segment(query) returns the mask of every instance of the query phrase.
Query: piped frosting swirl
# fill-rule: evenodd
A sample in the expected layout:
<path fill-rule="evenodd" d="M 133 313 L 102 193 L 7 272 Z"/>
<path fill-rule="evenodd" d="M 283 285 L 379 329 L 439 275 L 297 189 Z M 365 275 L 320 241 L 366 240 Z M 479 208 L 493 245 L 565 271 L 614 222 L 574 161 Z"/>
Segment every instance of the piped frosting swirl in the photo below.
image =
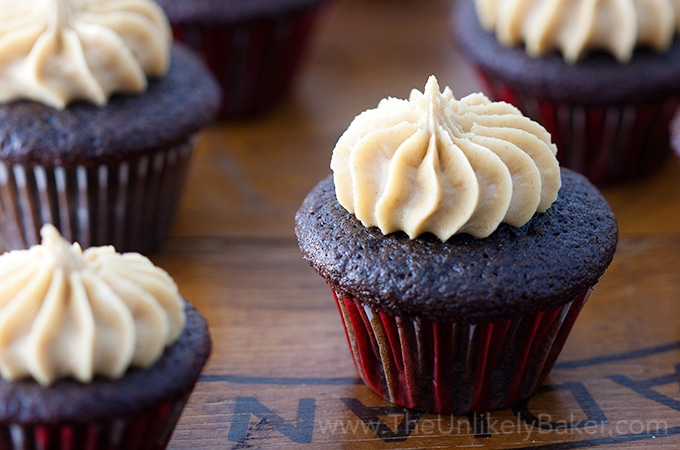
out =
<path fill-rule="evenodd" d="M 518 227 L 528 222 L 535 213 L 546 211 L 556 198 L 561 182 L 555 146 L 544 128 L 521 114 L 517 108 L 504 102 L 492 102 L 481 93 L 471 94 L 457 101 L 448 87 L 441 93 L 436 78 L 431 76 L 422 92 L 413 89 L 408 100 L 393 98 L 383 99 L 375 109 L 366 110 L 355 118 L 336 144 L 331 161 L 337 198 L 340 204 L 368 227 L 377 226 L 385 235 L 400 230 L 414 238 L 426 232 L 433 233 L 443 241 L 458 233 L 467 233 L 477 237 L 489 236 L 502 222 Z"/>
<path fill-rule="evenodd" d="M 177 339 L 186 320 L 182 302 L 175 283 L 167 273 L 154 265 L 145 257 L 136 253 L 118 254 L 112 246 L 90 248 L 83 252 L 78 244 L 68 244 L 52 225 L 45 225 L 41 231 L 43 242 L 26 250 L 17 250 L 0 255 L 0 374 L 6 381 L 32 377 L 42 385 L 48 385 L 63 377 L 71 377 L 82 382 L 89 382 L 97 375 L 112 378 L 120 378 L 129 367 L 148 367 L 158 360 L 166 347 Z"/>
<path fill-rule="evenodd" d="M 0 86 L 0 103 L 23 99 L 33 100 L 61 109 L 71 101 L 84 100 L 103 106 L 113 93 L 141 93 L 147 88 L 147 77 L 158 77 L 165 74 L 169 66 L 170 28 L 162 9 L 151 0 L 0 0 Z"/>
<path fill-rule="evenodd" d="M 567 62 L 573 63 L 592 50 L 605 50 L 622 62 L 629 61 L 636 47 L 648 47 L 660 52 L 670 46 L 675 34 L 680 28 L 680 1 L 674 0 L 475 0 L 478 17 L 483 27 L 496 34 L 498 41 L 505 46 L 513 46 L 524 43 L 527 53 L 532 56 L 539 56 L 554 50 L 560 51 Z"/>

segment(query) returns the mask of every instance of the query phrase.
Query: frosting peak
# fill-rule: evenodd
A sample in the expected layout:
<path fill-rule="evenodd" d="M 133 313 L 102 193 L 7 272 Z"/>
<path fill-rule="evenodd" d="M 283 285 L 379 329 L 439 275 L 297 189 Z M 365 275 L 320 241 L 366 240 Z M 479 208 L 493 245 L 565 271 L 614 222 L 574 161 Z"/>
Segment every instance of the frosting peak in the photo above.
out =
<path fill-rule="evenodd" d="M 85 269 L 85 261 L 82 257 L 82 250 L 79 243 L 69 244 L 52 225 L 41 228 L 40 232 L 42 240 L 42 245 L 45 249 L 47 253 L 51 255 L 54 260 L 55 266 L 61 267 L 68 272 L 76 272 Z"/>
<path fill-rule="evenodd" d="M 159 6 L 150 0 L 0 0 L 0 85 L 0 102 L 8 102 L 21 99 L 35 100 L 62 109 L 71 101 L 84 100 L 103 106 L 113 93 L 138 93 L 146 90 L 147 78 L 165 75 L 169 64 L 170 30 L 166 17 Z"/>
<path fill-rule="evenodd" d="M 52 225 L 45 225 L 41 231 L 43 243 L 26 250 L 11 251 L 0 256 L 0 374 L 4 379 L 13 380 L 30 376 L 43 385 L 48 385 L 62 377 L 71 377 L 86 383 L 97 375 L 113 378 L 121 377 L 129 367 L 148 367 L 157 361 L 165 348 L 177 339 L 185 323 L 183 305 L 175 284 L 167 273 L 155 266 L 144 256 L 135 253 L 117 254 L 113 247 L 92 247 L 83 252 L 78 244 L 69 245 Z"/>
<path fill-rule="evenodd" d="M 543 212 L 552 204 L 561 185 L 555 145 L 551 143 L 549 133 L 538 124 L 525 117 L 514 107 L 506 103 L 492 102 L 482 94 L 475 94 L 456 100 L 448 86 L 441 94 L 436 78 L 430 77 L 423 92 L 413 90 L 408 100 L 392 98 L 383 99 L 375 109 L 366 110 L 355 118 L 336 144 L 331 161 L 338 202 L 367 226 L 377 226 L 385 235 L 401 229 L 412 238 L 429 231 L 444 241 L 454 234 L 467 233 L 477 237 L 489 236 L 502 221 L 514 226 L 523 226 L 537 211 Z"/>
<path fill-rule="evenodd" d="M 495 32 L 498 40 L 502 45 L 513 46 L 524 42 L 528 55 L 537 56 L 559 49 L 567 62 L 573 63 L 591 50 L 606 50 L 621 62 L 629 61 L 636 47 L 649 47 L 657 51 L 662 51 L 670 46 L 676 31 L 680 29 L 680 3 L 676 0 L 565 0 L 543 1 L 539 0 L 475 0 L 477 12 L 481 23 L 487 30 Z"/>

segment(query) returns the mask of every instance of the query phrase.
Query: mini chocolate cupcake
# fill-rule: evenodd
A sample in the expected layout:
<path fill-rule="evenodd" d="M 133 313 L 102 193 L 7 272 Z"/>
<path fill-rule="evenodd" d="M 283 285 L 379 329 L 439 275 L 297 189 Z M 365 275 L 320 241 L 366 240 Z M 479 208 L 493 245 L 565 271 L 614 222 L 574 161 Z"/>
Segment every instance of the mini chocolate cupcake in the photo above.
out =
<path fill-rule="evenodd" d="M 43 244 L 7 253 L 0 257 L 2 303 L 0 311 L 0 446 L 4 449 L 35 449 L 74 450 L 115 449 L 140 450 L 165 448 L 211 350 L 210 338 L 206 322 L 196 309 L 180 297 L 177 287 L 168 274 L 141 255 L 132 253 L 119 254 L 111 247 L 95 247 L 82 251 L 78 244 L 69 245 L 50 224 L 42 228 Z"/>
<path fill-rule="evenodd" d="M 672 1 L 666 0 L 648 6 L 633 0 L 614 2 L 552 2 L 548 9 L 540 2 L 524 2 L 521 7 L 490 0 L 462 0 L 457 3 L 452 16 L 452 27 L 457 45 L 478 71 L 482 82 L 492 99 L 511 102 L 526 114 L 546 127 L 560 150 L 559 156 L 561 164 L 587 175 L 592 182 L 601 185 L 628 181 L 654 173 L 670 156 L 668 124 L 680 100 L 680 42 L 676 30 L 680 23 L 680 11 Z"/>
<path fill-rule="evenodd" d="M 303 256 L 329 285 L 340 311 L 357 370 L 367 385 L 390 402 L 427 412 L 465 414 L 502 408 L 532 395 L 546 378 L 590 292 L 613 258 L 617 240 L 617 222 L 605 200 L 584 176 L 558 166 L 554 147 L 544 129 L 507 103 L 493 103 L 480 93 L 456 100 L 448 87 L 442 95 L 432 77 L 423 92 L 413 91 L 408 101 L 391 98 L 357 116 L 335 146 L 331 165 L 334 175 L 321 181 L 306 198 L 296 216 L 296 233 Z"/>
<path fill-rule="evenodd" d="M 219 116 L 223 119 L 239 119 L 263 113 L 274 107 L 290 94 L 305 58 L 305 54 L 314 36 L 321 14 L 329 0 L 157 0 L 165 10 L 173 28 L 175 39 L 186 43 L 202 55 L 219 82 L 224 92 Z"/>
<path fill-rule="evenodd" d="M 188 164 L 200 129 L 213 119 L 219 104 L 219 89 L 210 73 L 192 51 L 177 45 L 170 47 L 170 30 L 162 11 L 156 4 L 143 0 L 133 5 L 119 2 L 77 2 L 60 0 L 41 3 L 41 7 L 25 12 L 18 1 L 15 14 L 3 14 L 4 20 L 31 14 L 33 23 L 44 25 L 35 27 L 26 54 L 15 49 L 14 59 L 2 61 L 14 70 L 4 70 L 1 75 L 0 112 L 0 243 L 6 250 L 26 248 L 39 242 L 39 230 L 44 223 L 53 223 L 68 240 L 80 242 L 84 246 L 112 244 L 123 251 L 149 251 L 164 240 L 171 227 L 186 175 Z M 9 32 L 1 36 L 10 49 L 14 45 Z"/>

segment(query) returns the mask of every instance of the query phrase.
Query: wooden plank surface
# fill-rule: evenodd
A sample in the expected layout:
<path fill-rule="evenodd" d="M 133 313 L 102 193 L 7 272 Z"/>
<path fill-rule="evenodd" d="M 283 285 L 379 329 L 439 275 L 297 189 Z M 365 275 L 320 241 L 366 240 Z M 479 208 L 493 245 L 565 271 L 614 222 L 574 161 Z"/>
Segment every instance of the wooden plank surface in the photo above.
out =
<path fill-rule="evenodd" d="M 380 399 L 358 381 L 335 305 L 325 284 L 301 258 L 293 233 L 293 215 L 309 189 L 329 172 L 330 152 L 336 140 L 357 112 L 375 106 L 379 99 L 389 95 L 404 97 L 413 86 L 422 89 L 428 75 L 434 74 L 459 97 L 479 89 L 470 69 L 451 44 L 447 16 L 451 3 L 444 0 L 337 0 L 327 12 L 292 98 L 268 115 L 238 123 L 214 125 L 203 134 L 171 238 L 150 257 L 174 276 L 182 293 L 208 317 L 214 344 L 213 354 L 170 443 L 172 449 L 285 448 L 573 448 L 604 446 L 634 448 L 680 447 L 680 166 L 675 156 L 654 178 L 603 190 L 620 220 L 620 243 L 613 263 L 594 291 L 543 390 L 525 404 L 483 415 L 457 416 L 421 414 L 395 407 Z"/>

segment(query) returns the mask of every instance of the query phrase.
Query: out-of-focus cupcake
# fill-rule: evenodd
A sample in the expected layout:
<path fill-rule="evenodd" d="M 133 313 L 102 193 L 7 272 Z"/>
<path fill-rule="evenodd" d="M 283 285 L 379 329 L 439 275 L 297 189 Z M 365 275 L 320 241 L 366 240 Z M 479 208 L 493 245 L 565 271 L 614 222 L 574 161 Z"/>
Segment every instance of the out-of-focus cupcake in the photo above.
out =
<path fill-rule="evenodd" d="M 457 100 L 448 88 L 441 94 L 435 78 L 430 78 L 423 93 L 413 90 L 409 100 L 390 98 L 357 116 L 336 144 L 330 164 L 334 174 L 321 181 L 308 195 L 296 215 L 296 233 L 303 256 L 329 285 L 339 308 L 357 370 L 367 385 L 387 400 L 402 406 L 434 413 L 464 413 L 502 408 L 534 394 L 552 367 L 589 293 L 612 260 L 617 241 L 617 227 L 614 215 L 596 188 L 582 174 L 559 168 L 548 132 L 509 103 L 489 101 L 483 94 L 473 94 Z"/>
<path fill-rule="evenodd" d="M 585 174 L 596 184 L 611 184 L 639 178 L 653 173 L 670 157 L 668 124 L 680 100 L 680 41 L 676 33 L 680 26 L 680 4 L 671 0 L 652 2 L 625 0 L 610 2 L 567 1 L 545 2 L 506 2 L 495 0 L 458 0 L 452 16 L 452 28 L 459 47 L 477 69 L 491 98 L 513 103 L 527 115 L 545 126 L 560 150 L 559 156 L 561 164 Z"/>
<path fill-rule="evenodd" d="M 670 130 L 671 147 L 679 158 L 680 156 L 680 107 L 673 117 L 669 126 Z"/>
<path fill-rule="evenodd" d="M 214 118 L 219 104 L 219 87 L 203 62 L 188 49 L 172 43 L 170 28 L 161 8 L 151 1 L 122 2 L 118 1 L 29 0 L 20 2 L 3 1 L 0 19 L 0 85 L 0 244 L 7 249 L 25 248 L 38 243 L 41 224 L 53 223 L 68 240 L 80 242 L 84 246 L 113 244 L 122 251 L 147 251 L 164 240 L 171 227 L 198 131 Z"/>
<path fill-rule="evenodd" d="M 174 33 L 175 39 L 186 43 L 200 53 L 218 80 L 223 90 L 222 106 L 219 114 L 222 119 L 240 119 L 259 114 L 272 109 L 290 94 L 305 59 L 305 54 L 314 36 L 323 11 L 329 0 L 157 0 L 168 14 Z"/>
<path fill-rule="evenodd" d="M 165 448 L 211 350 L 210 338 L 206 322 L 199 312 L 179 295 L 177 286 L 168 274 L 138 253 L 118 254 L 113 247 L 93 247 L 83 251 L 79 245 L 66 242 L 52 225 L 45 225 L 42 230 L 43 243 L 26 250 L 16 250 L 0 256 L 0 424 L 0 448 L 9 449 L 93 450 L 98 449 L 144 450 Z"/>

